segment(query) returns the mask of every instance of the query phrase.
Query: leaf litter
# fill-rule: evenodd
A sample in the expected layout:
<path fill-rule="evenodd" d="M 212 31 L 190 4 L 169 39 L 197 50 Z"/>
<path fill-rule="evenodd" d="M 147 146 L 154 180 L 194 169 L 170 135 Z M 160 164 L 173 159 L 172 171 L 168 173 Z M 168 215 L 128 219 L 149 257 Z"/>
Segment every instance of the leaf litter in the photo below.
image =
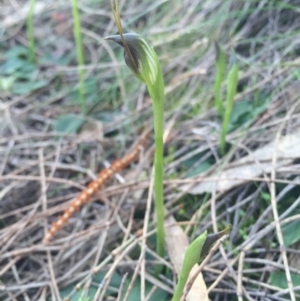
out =
<path fill-rule="evenodd" d="M 274 151 L 276 151 L 277 157 L 277 162 L 276 167 L 280 172 L 280 167 L 288 166 L 295 160 L 300 158 L 300 131 L 295 133 L 281 137 L 279 141 L 275 144 L 272 142 L 262 147 L 250 152 L 250 154 L 239 159 L 231 162 L 223 169 L 220 172 L 216 171 L 216 180 L 212 181 L 207 181 L 194 185 L 191 189 L 188 184 L 181 187 L 182 190 L 192 194 L 212 193 L 214 191 L 223 193 L 237 186 L 250 181 L 254 178 L 256 178 L 264 174 L 270 174 L 273 168 L 272 161 Z"/>
<path fill-rule="evenodd" d="M 294 228 L 300 213 L 296 204 L 299 194 L 299 154 L 299 108 L 285 121 L 288 109 L 300 98 L 299 86 L 298 31 L 300 27 L 300 17 L 294 0 L 285 3 L 222 1 L 216 1 L 148 2 L 126 1 L 122 15 L 129 29 L 137 30 L 152 42 L 160 57 L 166 78 L 166 126 L 171 138 L 165 146 L 166 164 L 165 205 L 178 221 L 184 221 L 187 234 L 193 232 L 191 239 L 205 230 L 212 231 L 232 222 L 233 230 L 229 240 L 203 269 L 203 279 L 211 300 L 235 299 L 260 300 L 291 300 L 287 290 L 286 276 L 279 246 L 276 238 L 268 185 L 268 176 L 272 168 L 270 153 L 274 150 L 273 141 L 281 122 L 285 122 L 284 133 L 277 144 L 276 199 L 283 232 Z M 89 119 L 103 122 L 89 133 L 78 133 L 79 125 L 72 128 L 72 134 L 54 131 L 60 116 L 80 116 L 76 102 L 77 68 L 71 46 L 62 65 L 46 59 L 60 40 L 73 44 L 70 8 L 58 1 L 50 0 L 45 4 L 37 2 L 36 29 L 37 61 L 34 71 L 24 59 L 8 66 L 10 72 L 2 82 L 0 130 L 0 224 L 0 298 L 4 300 L 59 300 L 54 291 L 78 301 L 78 292 L 93 301 L 95 290 L 102 289 L 103 300 L 117 300 L 121 280 L 127 275 L 131 282 L 141 247 L 140 233 L 143 223 L 153 148 L 145 149 L 141 160 L 116 178 L 111 186 L 99 192 L 94 201 L 77 214 L 49 246 L 41 245 L 45 229 L 105 164 L 123 156 L 131 144 L 138 140 L 140 125 L 149 119 L 151 111 L 149 98 L 123 67 L 122 53 L 112 56 L 109 46 L 102 42 L 102 37 L 114 32 L 111 23 L 109 2 L 80 1 L 80 8 L 86 58 L 87 80 L 97 83 L 90 86 Z M 222 161 L 218 152 L 218 140 L 221 121 L 212 105 L 213 93 L 214 56 L 210 38 L 219 32 L 218 41 L 227 53 L 233 48 L 237 56 L 241 72 L 235 104 L 246 103 L 248 108 L 236 107 L 227 140 L 232 148 L 228 161 Z M 133 281 L 132 299 L 141 300 L 140 278 L 145 278 L 148 301 L 156 290 L 164 300 L 169 300 L 177 273 L 177 264 L 167 256 L 163 260 L 154 256 L 153 233 L 154 222 L 150 222 L 145 259 L 145 274 Z M 14 49 L 16 56 L 27 47 L 24 22 L 27 16 L 26 1 L 5 1 L 0 3 L 1 25 L 1 65 L 7 61 L 10 50 Z M 292 280 L 296 282 L 299 269 L 296 258 L 299 254 L 299 242 L 296 237 L 287 237 L 290 243 L 287 250 Z M 151 275 L 153 268 L 158 262 L 168 267 L 158 280 Z M 182 182 L 200 186 L 198 193 L 192 195 L 193 188 L 186 194 L 181 191 Z M 202 182 L 186 177 L 202 164 L 210 168 L 198 168 Z M 53 19 L 53 13 L 64 13 L 61 30 L 53 29 L 59 21 Z M 19 88 L 19 96 L 11 92 L 14 83 L 24 84 L 24 75 L 29 86 Z M 187 240 L 180 246 L 174 242 L 168 247 L 183 252 Z M 208 124 L 215 130 L 202 131 L 200 137 L 194 129 L 202 129 Z M 203 215 L 199 221 L 199 208 L 204 198 Z M 47 79 L 46 84 L 34 85 L 38 79 Z M 46 197 L 47 208 L 42 209 L 42 201 Z M 93 276 L 94 271 L 100 271 L 97 278 Z M 42 148 L 44 160 L 39 159 Z M 221 175 L 227 177 L 222 185 Z M 299 298 L 299 291 L 295 290 L 295 296 Z M 138 18 L 130 21 L 133 14 Z M 45 177 L 40 172 L 43 166 Z"/>

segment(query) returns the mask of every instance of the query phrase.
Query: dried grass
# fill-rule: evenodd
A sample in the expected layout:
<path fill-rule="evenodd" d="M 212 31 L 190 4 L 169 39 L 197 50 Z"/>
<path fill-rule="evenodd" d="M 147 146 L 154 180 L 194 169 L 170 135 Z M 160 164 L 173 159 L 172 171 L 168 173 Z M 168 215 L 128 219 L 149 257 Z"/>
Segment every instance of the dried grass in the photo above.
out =
<path fill-rule="evenodd" d="M 283 225 L 299 218 L 299 158 L 294 159 L 277 169 L 276 151 L 273 155 L 272 171 L 249 179 L 236 187 L 207 195 L 186 196 L 178 187 L 184 184 L 194 185 L 200 181 L 217 181 L 220 172 L 254 151 L 285 136 L 299 131 L 300 121 L 298 61 L 300 16 L 297 1 L 279 2 L 201 1 L 147 2 L 133 1 L 120 1 L 126 27 L 141 32 L 153 42 L 160 56 L 166 77 L 166 127 L 169 137 L 166 147 L 166 162 L 165 201 L 167 209 L 186 225 L 185 231 L 193 237 L 207 229 L 216 231 L 223 224 L 232 222 L 233 229 L 230 239 L 204 268 L 203 275 L 211 300 L 295 300 L 300 298 L 299 287 L 283 289 L 270 283 L 270 275 L 276 270 L 299 275 L 299 243 L 284 249 L 281 234 Z M 99 300 L 120 300 L 120 294 L 109 285 L 115 270 L 131 279 L 134 274 L 153 284 L 153 291 L 159 288 L 172 294 L 172 282 L 165 274 L 158 280 L 151 275 L 152 267 L 159 262 L 176 274 L 168 259 L 157 258 L 150 243 L 144 244 L 153 233 L 153 221 L 147 196 L 150 181 L 153 146 L 146 150 L 140 161 L 121 173 L 121 182 L 116 178 L 112 185 L 99 192 L 94 201 L 77 214 L 49 245 L 41 244 L 45 231 L 74 196 L 90 181 L 104 164 L 124 155 L 128 147 L 138 140 L 138 128 L 150 117 L 151 103 L 145 92 L 132 78 L 121 62 L 121 52 L 118 59 L 101 37 L 115 31 L 108 1 L 92 2 L 85 1 L 80 4 L 83 37 L 87 61 L 86 76 L 97 81 L 96 101 L 88 103 L 90 120 L 102 120 L 104 130 L 98 128 L 91 135 L 54 133 L 53 126 L 58 115 L 78 112 L 69 93 L 77 83 L 77 70 L 74 56 L 67 65 L 44 63 L 39 66 L 39 76 L 48 80 L 49 84 L 38 91 L 19 96 L 1 91 L 0 184 L 0 300 L 45 300 L 46 296 L 51 296 L 52 300 L 60 300 L 59 291 L 68 285 L 77 283 L 87 295 L 91 287 L 98 288 Z M 238 56 L 241 72 L 239 92 L 236 96 L 237 103 L 247 100 L 250 104 L 258 101 L 257 106 L 265 105 L 261 111 L 232 131 L 227 137 L 227 141 L 232 147 L 227 156 L 220 159 L 218 152 L 218 137 L 221 122 L 215 109 L 211 108 L 213 94 L 214 52 L 207 39 L 215 35 L 228 53 L 232 44 Z M 50 50 L 58 57 L 73 50 L 70 2 L 49 1 L 35 20 L 38 57 Z M 5 51 L 17 44 L 27 45 L 26 34 L 23 26 L 25 19 L 21 17 L 8 24 L 1 38 L 4 52 L 0 56 L 0 61 L 4 60 Z M 26 1 L 5 0 L 0 5 L 1 19 L 21 10 Z M 205 158 L 212 158 L 213 165 L 199 178 L 190 178 L 191 172 L 201 165 Z M 101 283 L 93 283 L 92 278 L 95 271 L 106 272 Z M 141 235 L 145 211 L 149 217 L 148 232 Z M 140 259 L 134 251 L 140 248 L 142 252 Z M 204 197 L 205 203 L 199 210 L 199 205 Z M 103 122 L 103 114 L 109 119 Z M 145 259 L 150 254 L 153 259 Z"/>

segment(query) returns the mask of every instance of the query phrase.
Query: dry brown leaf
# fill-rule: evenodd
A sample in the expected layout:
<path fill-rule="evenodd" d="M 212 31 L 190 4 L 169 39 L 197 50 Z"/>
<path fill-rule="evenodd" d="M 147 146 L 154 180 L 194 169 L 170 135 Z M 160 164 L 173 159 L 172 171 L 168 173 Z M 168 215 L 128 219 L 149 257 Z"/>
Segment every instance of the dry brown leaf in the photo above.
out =
<path fill-rule="evenodd" d="M 186 250 L 189 245 L 188 237 L 177 223 L 173 216 L 169 216 L 169 217 L 165 219 L 165 239 L 167 247 L 168 252 L 172 263 L 177 274 L 178 275 L 183 264 L 184 254 Z M 209 301 L 208 297 L 207 288 L 203 278 L 202 274 L 200 273 L 197 278 L 192 287 L 187 297 L 186 301 Z M 191 271 L 189 278 L 194 275 L 197 270 L 197 265 L 195 265 Z"/>
<path fill-rule="evenodd" d="M 83 125 L 80 130 L 79 134 L 82 138 L 87 139 L 94 137 L 96 137 L 99 139 L 103 139 L 104 135 L 103 130 L 103 125 L 101 122 L 93 120 L 87 120 Z"/>
<path fill-rule="evenodd" d="M 228 167 L 217 175 L 215 181 L 202 182 L 192 187 L 189 185 L 183 185 L 181 189 L 190 193 L 193 194 L 211 193 L 215 189 L 216 191 L 223 192 L 241 184 L 251 180 L 251 178 L 255 178 L 263 174 L 269 174 L 272 170 L 272 158 L 275 146 L 274 141 L 254 151 L 250 154 L 228 165 Z M 294 160 L 300 157 L 300 132 L 281 137 L 276 146 L 277 159 L 276 168 L 282 167 L 288 165 Z"/>

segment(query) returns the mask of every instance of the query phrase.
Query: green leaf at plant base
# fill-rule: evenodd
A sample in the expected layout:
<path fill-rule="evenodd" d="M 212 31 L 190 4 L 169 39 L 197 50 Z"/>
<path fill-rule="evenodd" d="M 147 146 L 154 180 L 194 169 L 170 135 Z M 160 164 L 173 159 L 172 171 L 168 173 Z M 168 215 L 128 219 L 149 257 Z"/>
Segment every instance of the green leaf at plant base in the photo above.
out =
<path fill-rule="evenodd" d="M 206 231 L 199 236 L 190 244 L 185 253 L 183 262 L 180 273 L 178 278 L 178 282 L 176 286 L 172 301 L 179 301 L 181 297 L 186 283 L 190 272 L 194 265 L 198 263 L 200 259 L 201 252 L 207 236 L 207 231 Z"/>
<path fill-rule="evenodd" d="M 246 126 L 250 125 L 253 121 L 258 116 L 266 110 L 268 106 L 268 102 L 269 101 L 265 100 L 260 101 L 258 106 L 255 102 L 254 102 L 250 100 L 244 100 L 238 102 L 234 104 L 230 118 L 228 128 L 228 132 L 230 132 L 242 126 Z"/>
<path fill-rule="evenodd" d="M 28 55 L 28 49 L 22 46 L 17 46 L 10 48 L 5 54 L 5 55 L 8 59 L 9 58 L 26 57 L 27 59 Z"/>
<path fill-rule="evenodd" d="M 235 104 L 232 110 L 230 121 L 231 124 L 242 124 L 242 119 L 245 118 L 250 118 L 251 115 L 254 108 L 252 102 L 243 100 Z"/>
<path fill-rule="evenodd" d="M 226 235 L 231 231 L 231 225 L 228 225 L 223 231 L 213 234 L 207 235 L 207 231 L 206 231 L 196 238 L 190 245 L 185 252 L 183 264 L 179 275 L 178 282 L 176 286 L 172 301 L 178 301 L 180 300 L 190 272 L 194 265 L 198 263 L 200 264 L 217 240 Z"/>
<path fill-rule="evenodd" d="M 39 80 L 37 81 L 30 81 L 22 83 L 20 82 L 14 84 L 12 88 L 12 93 L 17 94 L 26 94 L 33 91 L 41 88 L 46 86 L 48 83 L 47 81 L 43 80 Z"/>
<path fill-rule="evenodd" d="M 205 161 L 200 164 L 200 165 L 195 168 L 189 170 L 191 171 L 187 172 L 186 176 L 187 178 L 189 177 L 193 177 L 199 175 L 204 172 L 208 170 L 210 167 L 211 169 L 212 163 L 208 162 L 210 161 L 208 160 Z"/>
<path fill-rule="evenodd" d="M 270 193 L 268 193 L 261 191 L 260 194 L 261 198 L 266 201 L 269 202 L 271 198 L 271 197 Z"/>
<path fill-rule="evenodd" d="M 40 58 L 40 63 L 45 64 L 57 65 L 62 66 L 66 66 L 71 63 L 71 62 L 74 57 L 74 51 L 69 51 L 65 53 L 60 56 L 58 56 L 52 51 L 48 51 L 50 52 L 46 52 L 43 57 Z M 58 43 L 60 43 L 64 42 L 64 40 L 58 41 Z"/>
<path fill-rule="evenodd" d="M 80 128 L 84 122 L 85 121 L 83 117 L 81 115 L 69 114 L 65 114 L 67 115 L 62 115 L 55 121 L 55 125 L 54 127 L 55 131 L 67 133 L 76 133 Z"/>
<path fill-rule="evenodd" d="M 276 272 L 272 272 L 271 275 L 270 281 L 272 285 L 279 287 L 283 289 L 289 288 L 288 287 L 286 277 L 286 275 L 284 271 L 274 271 Z M 299 286 L 300 286 L 300 275 L 293 273 L 291 273 L 292 282 L 294 287 Z"/>
<path fill-rule="evenodd" d="M 0 67 L 0 73 L 6 75 L 11 75 L 22 67 L 28 63 L 27 61 L 19 58 L 13 58 L 6 60 Z"/>
<path fill-rule="evenodd" d="M 60 290 L 60 295 L 62 299 L 67 298 L 71 293 L 71 295 L 70 299 L 67 300 L 72 301 L 80 301 L 80 300 L 84 301 L 93 300 L 95 295 L 97 291 L 97 286 L 91 286 L 87 292 L 83 289 L 84 288 L 78 290 L 74 293 L 72 294 L 77 283 L 73 283 Z M 122 277 L 116 272 L 115 272 L 112 277 L 110 281 L 110 286 L 116 288 L 117 288 L 121 285 Z M 93 278 L 93 283 L 95 283 L 100 284 L 105 276 L 106 272 L 98 272 Z M 107 295 L 113 294 L 109 289 Z M 86 298 L 83 298 L 84 295 L 86 295 Z M 55 300 L 50 300 L 53 301 Z"/>
<path fill-rule="evenodd" d="M 286 225 L 282 226 L 282 232 L 284 240 L 284 243 L 285 247 L 289 247 L 291 245 L 299 241 L 300 241 L 300 220 L 296 220 Z M 299 257 L 300 259 L 300 254 Z"/>
<path fill-rule="evenodd" d="M 141 287 L 140 278 L 137 278 L 131 291 L 129 296 L 128 301 L 140 301 L 141 299 Z M 169 301 L 168 294 L 167 292 L 159 288 L 158 287 L 148 300 L 151 301 Z M 153 285 L 146 281 L 145 286 L 145 296 L 146 294 L 146 297 L 153 287 Z M 125 284 L 124 287 L 124 292 L 123 297 L 125 297 L 125 294 L 127 290 L 131 279 L 127 279 Z"/>
<path fill-rule="evenodd" d="M 73 283 L 60 290 L 60 295 L 62 299 L 68 297 L 71 293 L 70 301 L 77 301 L 81 300 L 83 301 L 94 300 L 95 295 L 97 291 L 98 286 L 91 286 L 86 293 L 83 288 L 75 292 L 71 294 L 73 290 L 77 283 Z M 116 298 L 116 290 L 120 287 L 122 280 L 122 276 L 117 272 L 115 272 L 110 280 L 109 287 L 113 288 L 112 290 L 110 289 L 107 290 L 105 295 L 112 298 Z M 129 296 L 128 301 L 139 301 L 141 293 L 140 288 L 140 278 L 137 278 L 133 286 L 133 288 Z M 158 287 L 149 300 L 150 301 L 158 301 L 156 300 L 164 301 L 168 301 L 168 293 Z M 106 272 L 98 272 L 93 278 L 93 283 L 101 284 L 105 276 Z M 152 290 L 153 285 L 146 281 L 145 291 L 146 295 Z M 129 285 L 131 279 L 129 278 L 125 281 L 123 297 L 124 297 Z M 83 298 L 84 295 L 87 298 Z"/>

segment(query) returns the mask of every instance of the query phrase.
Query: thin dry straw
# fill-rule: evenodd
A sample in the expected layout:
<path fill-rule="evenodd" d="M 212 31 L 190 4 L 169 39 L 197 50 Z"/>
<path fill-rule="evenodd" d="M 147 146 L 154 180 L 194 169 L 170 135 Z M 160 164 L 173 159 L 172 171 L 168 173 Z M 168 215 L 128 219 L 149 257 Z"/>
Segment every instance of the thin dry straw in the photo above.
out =
<path fill-rule="evenodd" d="M 137 68 L 137 67 L 134 60 L 130 50 L 126 41 L 124 38 L 123 33 L 123 29 L 120 17 L 119 7 L 118 5 L 118 1 L 116 0 L 115 1 L 111 0 L 111 8 L 113 13 L 114 19 L 116 23 L 124 48 L 132 64 Z"/>

